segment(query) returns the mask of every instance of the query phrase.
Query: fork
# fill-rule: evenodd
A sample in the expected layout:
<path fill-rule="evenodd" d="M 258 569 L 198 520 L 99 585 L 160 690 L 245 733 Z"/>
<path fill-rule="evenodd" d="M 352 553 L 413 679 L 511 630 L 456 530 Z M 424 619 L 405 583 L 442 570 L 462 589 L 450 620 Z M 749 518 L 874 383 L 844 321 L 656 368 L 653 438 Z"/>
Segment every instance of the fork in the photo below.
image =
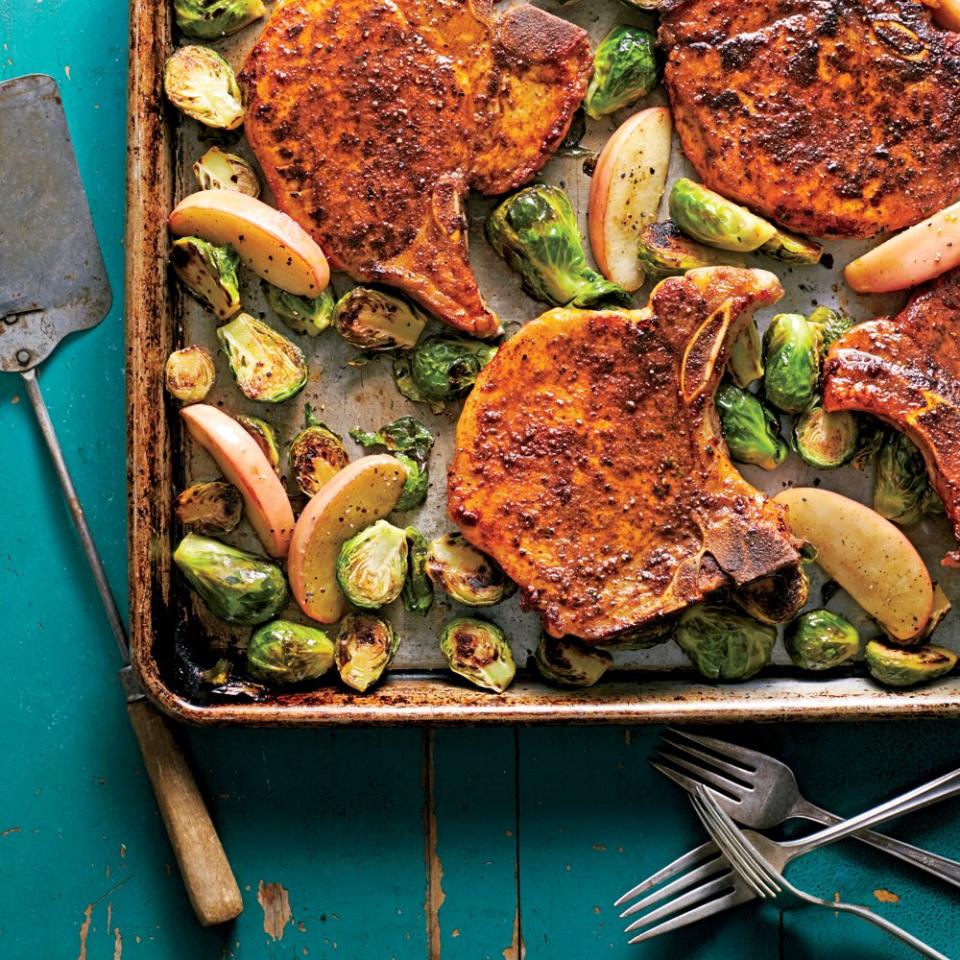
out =
<path fill-rule="evenodd" d="M 950 960 L 946 956 L 918 939 L 908 932 L 863 906 L 815 897 L 790 884 L 762 853 L 760 842 L 769 843 L 763 836 L 748 830 L 742 832 L 717 801 L 716 792 L 702 785 L 697 785 L 691 797 L 694 808 L 707 830 L 733 866 L 758 897 L 774 901 L 781 910 L 818 906 L 834 911 L 850 913 L 874 924 L 913 948 L 919 953 L 935 960 Z"/>
<path fill-rule="evenodd" d="M 732 869 L 715 842 L 711 841 L 686 854 L 638 885 L 618 899 L 617 906 L 667 881 L 672 881 L 629 906 L 620 916 L 626 918 L 666 899 L 665 903 L 631 922 L 624 932 L 629 933 L 647 927 L 628 942 L 635 943 L 687 925 L 755 898 L 756 891 L 739 873 Z M 809 836 L 778 844 L 757 834 L 761 852 L 780 871 L 792 859 L 866 828 L 960 794 L 960 768 L 885 802 L 853 818 L 830 826 Z"/>
<path fill-rule="evenodd" d="M 666 748 L 661 747 L 658 757 L 669 762 L 672 768 L 653 761 L 656 769 L 691 793 L 698 782 L 713 787 L 716 800 L 726 814 L 739 824 L 760 829 L 773 827 L 791 818 L 800 818 L 828 825 L 841 822 L 842 818 L 811 803 L 802 796 L 792 770 L 784 763 L 768 755 L 716 739 L 669 728 L 664 738 Z M 857 839 L 960 887 L 960 863 L 881 834 L 865 831 L 856 835 Z M 688 776 L 674 768 L 688 772 Z"/>

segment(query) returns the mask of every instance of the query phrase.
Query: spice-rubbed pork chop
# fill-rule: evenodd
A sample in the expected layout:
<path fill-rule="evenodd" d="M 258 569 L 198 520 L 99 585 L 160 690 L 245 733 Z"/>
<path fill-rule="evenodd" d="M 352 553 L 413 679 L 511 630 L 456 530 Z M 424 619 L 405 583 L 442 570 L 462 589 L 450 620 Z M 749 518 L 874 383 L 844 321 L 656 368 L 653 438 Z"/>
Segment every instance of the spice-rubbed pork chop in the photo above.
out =
<path fill-rule="evenodd" d="M 689 605 L 722 585 L 739 586 L 799 565 L 797 546 L 787 527 L 783 509 L 747 483 L 732 464 L 720 432 L 713 396 L 732 342 L 757 308 L 775 302 L 783 292 L 777 278 L 765 271 L 720 267 L 697 269 L 658 284 L 644 310 L 613 312 L 554 309 L 523 327 L 480 374 L 460 417 L 448 480 L 448 513 L 471 543 L 494 557 L 521 589 L 525 605 L 540 612 L 547 633 L 600 642 Z"/>
<path fill-rule="evenodd" d="M 500 323 L 483 301 L 469 264 L 463 199 L 470 186 L 490 195 L 508 191 L 529 180 L 562 141 L 589 80 L 593 61 L 586 33 L 581 28 L 523 3 L 494 18 L 491 0 L 288 0 L 275 10 L 241 72 L 246 104 L 245 132 L 279 205 L 315 237 L 334 266 L 358 280 L 394 284 L 451 325 L 483 338 L 498 334 Z"/>
<path fill-rule="evenodd" d="M 897 318 L 882 318 L 860 324 L 832 344 L 824 365 L 824 407 L 828 410 L 855 409 L 877 416 L 909 435 L 923 454 L 932 484 L 942 500 L 960 543 L 960 316 L 960 269 L 955 269 L 918 291 Z M 944 565 L 960 567 L 960 550 L 946 554 Z"/>
<path fill-rule="evenodd" d="M 684 152 L 707 185 L 790 228 L 815 235 L 865 237 L 910 225 L 954 200 L 960 188 L 960 35 L 933 26 L 929 9 L 916 0 L 664 0 L 659 38 L 668 51 L 665 79 Z"/>

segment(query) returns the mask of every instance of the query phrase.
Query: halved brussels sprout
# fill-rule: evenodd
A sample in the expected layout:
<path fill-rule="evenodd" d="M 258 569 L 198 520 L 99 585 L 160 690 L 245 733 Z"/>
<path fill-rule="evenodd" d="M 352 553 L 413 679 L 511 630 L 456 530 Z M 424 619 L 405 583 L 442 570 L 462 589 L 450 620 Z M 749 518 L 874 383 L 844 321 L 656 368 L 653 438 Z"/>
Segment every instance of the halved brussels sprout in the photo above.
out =
<path fill-rule="evenodd" d="M 177 26 L 187 36 L 200 39 L 215 39 L 231 35 L 265 15 L 266 10 L 261 0 L 174 0 L 174 9 Z"/>
<path fill-rule="evenodd" d="M 242 414 L 235 414 L 234 418 L 255 440 L 276 473 L 280 475 L 280 451 L 276 433 L 271 424 L 263 419 L 252 415 Z"/>
<path fill-rule="evenodd" d="M 520 276 L 524 290 L 533 298 L 559 306 L 588 307 L 605 300 L 624 305 L 631 304 L 631 295 L 620 286 L 607 280 L 587 265 L 575 216 L 568 197 L 559 187 L 538 183 L 513 194 L 496 207 L 487 220 L 486 231 L 491 246 Z"/>
<path fill-rule="evenodd" d="M 822 355 L 823 331 L 819 325 L 810 323 L 801 314 L 778 314 L 771 321 L 763 337 L 765 370 L 764 389 L 766 399 L 780 410 L 789 413 L 799 413 L 808 408 L 814 400 L 819 379 Z"/>
<path fill-rule="evenodd" d="M 288 589 L 283 573 L 278 565 L 259 556 L 223 543 L 214 539 L 190 533 L 183 538 L 173 554 L 173 559 L 191 585 L 215 616 L 228 622 L 248 625 L 259 624 L 274 617 L 288 600 Z"/>
<path fill-rule="evenodd" d="M 179 494 L 175 502 L 175 510 L 178 520 L 187 528 L 201 534 L 228 533 L 237 527 L 242 517 L 243 501 L 240 491 L 230 483 L 223 481 L 208 481 L 193 484 Z"/>
<path fill-rule="evenodd" d="M 817 401 L 812 406 L 797 417 L 793 426 L 793 441 L 795 449 L 804 462 L 818 469 L 832 469 L 843 465 L 852 459 L 857 450 L 858 422 L 856 415 L 848 411 L 826 412 Z"/>
<path fill-rule="evenodd" d="M 496 562 L 469 544 L 459 532 L 451 532 L 435 539 L 430 544 L 425 563 L 425 572 L 435 586 L 441 588 L 453 599 L 462 604 L 476 607 L 493 605 L 512 595 L 517 586 L 509 580 Z"/>
<path fill-rule="evenodd" d="M 434 595 L 433 586 L 425 570 L 425 564 L 428 552 L 428 543 L 422 534 L 413 527 L 407 527 L 406 532 L 408 547 L 408 569 L 401 596 L 405 609 L 410 612 L 416 612 L 424 617 L 432 605 Z"/>
<path fill-rule="evenodd" d="M 495 357 L 497 346 L 480 341 L 458 336 L 444 334 L 431 336 L 417 345 L 410 357 L 410 376 L 419 394 L 428 401 L 439 402 L 452 400 L 468 392 L 473 385 L 478 374 Z"/>
<path fill-rule="evenodd" d="M 872 677 L 885 685 L 896 687 L 908 687 L 931 681 L 950 672 L 957 664 L 957 654 L 950 650 L 931 644 L 908 648 L 897 647 L 880 639 L 873 639 L 867 643 L 864 650 L 867 667 Z"/>
<path fill-rule="evenodd" d="M 382 445 L 403 464 L 407 471 L 404 487 L 394 509 L 400 511 L 416 508 L 425 502 L 429 484 L 428 461 L 434 438 L 427 427 L 414 417 L 405 416 L 387 424 L 376 432 L 367 432 L 357 428 L 350 431 L 351 438 L 365 449 Z"/>
<path fill-rule="evenodd" d="M 763 377 L 762 344 L 759 332 L 755 322 L 751 320 L 732 344 L 727 366 L 727 371 L 736 386 L 744 390 L 753 382 Z"/>
<path fill-rule="evenodd" d="M 221 320 L 229 320 L 241 307 L 238 275 L 239 257 L 230 246 L 217 246 L 195 237 L 183 237 L 174 242 L 171 249 L 170 262 L 174 272 L 195 297 Z"/>
<path fill-rule="evenodd" d="M 930 485 L 924 460 L 921 453 L 907 436 L 897 431 L 889 430 L 876 455 L 873 483 L 873 509 L 882 516 L 902 526 L 912 526 L 929 516 L 944 512 L 942 502 Z"/>
<path fill-rule="evenodd" d="M 399 645 L 399 637 L 389 623 L 371 614 L 354 613 L 346 616 L 342 621 L 335 648 L 335 661 L 342 681 L 348 686 L 362 693 L 379 680 L 393 658 Z"/>
<path fill-rule="evenodd" d="M 855 627 L 841 615 L 825 609 L 816 609 L 804 613 L 787 626 L 784 637 L 784 644 L 788 654 L 795 665 L 805 670 L 824 670 L 833 668 L 856 656 L 860 648 L 860 637 Z"/>
<path fill-rule="evenodd" d="M 405 530 L 397 528 L 385 520 L 379 520 L 345 542 L 341 548 L 336 567 L 337 580 L 347 600 L 355 606 L 365 609 L 377 609 L 393 601 L 401 594 L 407 574 L 408 543 Z"/>
<path fill-rule="evenodd" d="M 874 417 L 861 413 L 858 417 L 858 437 L 857 448 L 850 464 L 857 470 L 865 470 L 874 463 L 877 455 L 886 438 L 887 428 Z"/>
<path fill-rule="evenodd" d="M 789 621 L 806 604 L 809 594 L 809 579 L 802 565 L 795 565 L 784 569 L 774 574 L 747 583 L 732 592 L 731 597 L 747 614 L 763 623 L 774 624 Z"/>
<path fill-rule="evenodd" d="M 753 676 L 768 663 L 778 633 L 773 626 L 761 623 L 734 608 L 715 600 L 709 600 L 687 608 L 680 616 L 674 636 L 678 644 L 691 659 L 699 672 L 710 679 L 731 680 L 746 680 Z"/>
<path fill-rule="evenodd" d="M 167 59 L 164 70 L 164 89 L 167 97 L 177 109 L 206 126 L 216 129 L 233 130 L 243 123 L 243 107 L 241 93 L 233 70 L 228 62 L 211 48 L 198 45 L 188 45 L 179 48 Z"/>
<path fill-rule="evenodd" d="M 822 345 L 822 352 L 825 354 L 829 347 L 841 336 L 855 325 L 854 320 L 842 310 L 821 306 L 815 309 L 808 317 L 808 322 L 819 327 L 821 331 Z"/>
<path fill-rule="evenodd" d="M 355 287 L 344 294 L 335 304 L 332 320 L 337 333 L 350 344 L 365 351 L 404 350 L 412 349 L 416 344 L 427 322 L 427 317 L 420 309 L 401 297 L 373 288 Z"/>
<path fill-rule="evenodd" d="M 480 687 L 503 693 L 515 678 L 516 669 L 511 650 L 503 632 L 494 623 L 474 618 L 455 618 L 445 626 L 440 642 L 441 651 L 447 659 L 450 670 Z"/>
<path fill-rule="evenodd" d="M 694 239 L 713 247 L 736 252 L 748 252 L 758 249 L 775 235 L 776 229 L 773 225 L 712 190 L 687 178 L 679 178 L 673 185 L 668 201 L 670 217 L 682 231 Z"/>
<path fill-rule="evenodd" d="M 534 661 L 539 672 L 546 680 L 561 686 L 570 687 L 589 687 L 598 682 L 612 663 L 612 656 L 604 650 L 590 646 L 575 637 L 556 638 L 543 633 L 534 654 Z"/>
<path fill-rule="evenodd" d="M 757 249 L 759 253 L 781 261 L 813 265 L 820 262 L 823 252 L 822 246 L 816 242 L 805 237 L 792 233 L 781 228 L 776 228 L 774 235 Z"/>
<path fill-rule="evenodd" d="M 165 385 L 168 392 L 178 400 L 188 403 L 194 403 L 203 401 L 214 385 L 216 373 L 214 360 L 203 346 L 193 345 L 172 352 L 165 363 Z"/>
<path fill-rule="evenodd" d="M 264 281 L 263 285 L 269 307 L 293 333 L 302 335 L 317 336 L 329 327 L 333 321 L 335 302 L 333 291 L 329 286 L 318 296 L 313 298 L 303 297 L 292 294 Z"/>
<path fill-rule="evenodd" d="M 683 273 L 691 269 L 722 264 L 726 258 L 714 249 L 698 243 L 688 238 L 672 220 L 650 224 L 641 231 L 638 243 L 638 257 L 643 268 L 649 277 L 658 278 Z"/>
<path fill-rule="evenodd" d="M 260 195 L 261 190 L 259 180 L 250 163 L 238 155 L 223 151 L 219 146 L 212 146 L 193 165 L 194 175 L 201 190 L 218 189 L 235 191 L 256 198 Z"/>
<path fill-rule="evenodd" d="M 781 464 L 788 454 L 788 448 L 779 431 L 780 427 L 777 417 L 754 395 L 728 382 L 723 382 L 715 394 L 715 403 L 719 416 L 723 435 L 733 459 L 741 462 L 753 464 L 768 470 L 774 469 Z"/>
<path fill-rule="evenodd" d="M 662 644 L 670 640 L 676 628 L 677 617 L 673 615 L 668 615 L 634 628 L 621 632 L 608 641 L 605 641 L 604 646 L 618 650 L 638 650 L 649 649 Z"/>
<path fill-rule="evenodd" d="M 658 82 L 658 69 L 656 53 L 656 38 L 653 33 L 633 26 L 618 25 L 613 28 L 599 44 L 594 54 L 594 70 L 584 101 L 585 112 L 593 119 L 599 119 L 648 95 Z"/>
<path fill-rule="evenodd" d="M 260 627 L 250 638 L 246 652 L 247 669 L 252 676 L 268 684 L 290 685 L 320 678 L 330 669 L 334 661 L 334 644 L 323 631 L 291 621 L 277 620 Z"/>
<path fill-rule="evenodd" d="M 428 468 L 404 453 L 397 452 L 392 455 L 404 466 L 406 473 L 404 485 L 399 498 L 394 506 L 394 510 L 402 512 L 414 509 L 422 505 L 426 501 L 429 488 L 429 477 Z"/>
<path fill-rule="evenodd" d="M 311 406 L 307 404 L 305 408 L 305 426 L 290 443 L 289 460 L 297 485 L 306 496 L 312 497 L 338 472 L 348 464 L 349 457 L 342 438 L 318 419 L 314 414 Z"/>
<path fill-rule="evenodd" d="M 245 313 L 241 313 L 229 323 L 218 328 L 217 336 L 226 354 L 230 368 L 242 393 L 250 400 L 264 402 L 279 403 L 296 395 L 306 384 L 308 377 L 308 366 L 303 353 L 298 346 L 261 320 Z"/>

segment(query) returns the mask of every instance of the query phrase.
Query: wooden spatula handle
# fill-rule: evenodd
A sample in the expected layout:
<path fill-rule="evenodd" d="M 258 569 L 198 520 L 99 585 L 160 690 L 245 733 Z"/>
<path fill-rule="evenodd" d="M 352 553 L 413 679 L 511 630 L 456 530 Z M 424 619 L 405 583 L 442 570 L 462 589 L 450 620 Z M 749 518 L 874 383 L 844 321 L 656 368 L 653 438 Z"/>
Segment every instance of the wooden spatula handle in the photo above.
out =
<path fill-rule="evenodd" d="M 128 703 L 129 718 L 139 742 L 146 768 L 156 796 L 156 800 L 191 903 L 201 924 L 208 927 L 236 918 L 244 908 L 240 891 L 195 779 L 166 720 L 145 699 Z"/>

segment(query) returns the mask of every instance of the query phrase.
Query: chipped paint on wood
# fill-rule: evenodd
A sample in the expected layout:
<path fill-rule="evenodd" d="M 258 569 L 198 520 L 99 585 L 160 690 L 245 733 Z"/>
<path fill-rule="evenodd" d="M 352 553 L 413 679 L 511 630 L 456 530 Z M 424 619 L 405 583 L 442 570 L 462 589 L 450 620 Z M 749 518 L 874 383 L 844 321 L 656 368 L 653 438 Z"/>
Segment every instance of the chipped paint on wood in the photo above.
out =
<path fill-rule="evenodd" d="M 0 837 L 6 837 L 21 832 L 21 827 L 17 826 L 13 826 L 6 829 L 0 832 Z"/>
<path fill-rule="evenodd" d="M 81 924 L 79 934 L 79 947 L 78 960 L 87 960 L 87 941 L 91 924 L 92 913 L 94 908 L 93 902 L 87 904 L 83 912 L 84 918 Z"/>
<path fill-rule="evenodd" d="M 525 946 L 522 935 L 520 916 L 519 903 L 515 913 L 513 929 L 513 938 L 511 944 L 502 951 L 503 960 L 524 960 L 526 955 Z"/>
<path fill-rule="evenodd" d="M 264 932 L 270 935 L 273 940 L 279 940 L 283 938 L 285 926 L 292 920 L 288 891 L 279 883 L 264 883 L 261 879 L 258 884 L 258 890 L 257 899 L 264 912 L 264 921 L 263 926 Z"/>
<path fill-rule="evenodd" d="M 113 960 L 122 960 L 123 941 L 121 932 L 119 928 L 114 928 L 114 945 Z"/>
<path fill-rule="evenodd" d="M 900 901 L 900 897 L 894 892 L 881 888 L 880 888 L 873 891 L 873 895 L 879 902 L 886 903 L 897 903 Z"/>
<path fill-rule="evenodd" d="M 422 771 L 422 780 L 424 796 L 424 851 L 426 872 L 425 917 L 429 960 L 441 960 L 441 932 L 439 914 L 445 898 L 442 886 L 443 868 L 437 849 L 438 840 L 435 799 L 434 755 L 434 735 L 432 730 L 425 730 L 423 737 L 424 752 Z"/>

